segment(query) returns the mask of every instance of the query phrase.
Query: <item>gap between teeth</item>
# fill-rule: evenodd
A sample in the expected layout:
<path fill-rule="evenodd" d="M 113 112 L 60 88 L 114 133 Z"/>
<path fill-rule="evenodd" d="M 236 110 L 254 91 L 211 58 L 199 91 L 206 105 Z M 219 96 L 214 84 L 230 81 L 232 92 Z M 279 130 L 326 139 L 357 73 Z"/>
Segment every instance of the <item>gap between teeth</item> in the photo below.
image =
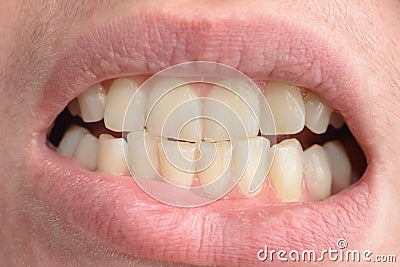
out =
<path fill-rule="evenodd" d="M 145 119 L 149 112 L 148 104 L 153 102 L 163 86 L 155 87 L 148 95 L 138 90 L 139 84 L 134 79 L 120 78 L 114 81 L 108 91 L 99 84 L 88 89 L 68 106 L 72 115 L 78 115 L 86 122 L 91 122 L 104 120 L 106 128 L 116 132 L 129 131 L 126 140 L 103 134 L 97 139 L 83 127 L 73 126 L 67 130 L 57 149 L 58 153 L 75 159 L 84 169 L 120 175 L 125 175 L 131 172 L 135 178 L 140 178 L 160 180 L 160 175 L 172 184 L 188 187 L 198 184 L 204 186 L 203 190 L 206 195 L 217 195 L 233 185 L 232 176 L 240 176 L 238 187 L 242 195 L 253 196 L 260 193 L 263 185 L 268 181 L 279 198 L 286 202 L 303 200 L 305 187 L 317 199 L 324 199 L 330 196 L 333 191 L 337 192 L 349 186 L 351 177 L 351 166 L 349 158 L 339 141 L 328 142 L 322 146 L 315 145 L 304 151 L 296 139 L 285 140 L 271 147 L 268 139 L 258 135 L 260 129 L 263 135 L 277 134 L 282 135 L 299 133 L 305 126 L 315 133 L 325 133 L 329 123 L 338 128 L 344 125 L 343 119 L 311 92 L 305 92 L 297 87 L 281 83 L 271 83 L 263 95 L 270 105 L 277 132 L 269 132 L 268 128 L 258 125 L 256 116 L 264 116 L 257 107 L 258 99 L 248 91 L 240 92 L 255 109 L 251 111 L 238 96 L 227 90 L 217 86 L 211 87 L 208 97 L 224 103 L 236 112 L 245 125 L 248 137 L 229 133 L 220 125 L 210 120 L 195 120 L 184 126 L 178 134 L 176 130 L 187 117 L 208 116 L 218 113 L 222 125 L 230 129 L 230 113 L 219 112 L 216 102 L 204 102 L 196 101 L 174 116 L 174 120 L 162 130 L 164 134 L 161 138 L 162 126 L 168 115 L 175 107 L 188 100 L 195 100 L 200 94 L 190 85 L 185 85 L 172 90 L 154 106 L 146 123 Z M 168 159 L 164 149 L 175 145 L 179 143 L 179 150 L 184 159 L 177 154 Z M 210 153 L 214 150 L 213 161 L 205 170 L 202 165 Z M 129 106 L 129 101 L 136 92 L 135 103 L 129 107 L 127 114 L 128 124 L 123 125 L 125 112 Z M 237 167 L 242 161 L 247 161 L 247 166 L 242 173 Z M 176 166 L 181 161 L 187 163 L 184 171 Z M 241 153 L 244 146 L 248 147 L 249 153 L 245 155 Z M 199 160 L 200 151 L 204 157 Z M 175 142 L 181 140 L 190 142 Z M 230 142 L 231 137 L 236 141 Z"/>

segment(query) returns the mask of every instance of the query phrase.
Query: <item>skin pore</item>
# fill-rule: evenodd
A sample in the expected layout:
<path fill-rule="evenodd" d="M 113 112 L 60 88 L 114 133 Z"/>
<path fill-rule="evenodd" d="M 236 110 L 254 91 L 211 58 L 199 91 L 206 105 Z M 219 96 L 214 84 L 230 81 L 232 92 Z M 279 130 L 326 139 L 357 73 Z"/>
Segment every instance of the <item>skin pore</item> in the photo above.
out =
<path fill-rule="evenodd" d="M 70 50 L 83 36 L 94 42 L 98 26 L 130 14 L 146 14 L 151 18 L 161 13 L 172 20 L 195 17 L 192 24 L 207 33 L 207 27 L 202 28 L 202 21 L 205 26 L 222 18 L 228 21 L 232 10 L 243 10 L 241 19 L 246 20 L 246 14 L 267 14 L 283 21 L 288 19 L 302 25 L 312 25 L 312 32 L 342 53 L 357 85 L 354 89 L 339 94 L 338 101 L 347 102 L 346 122 L 357 124 L 361 132 L 353 132 L 366 154 L 369 170 L 368 183 L 363 185 L 366 198 L 354 197 L 353 202 L 361 207 L 368 206 L 371 212 L 359 219 L 365 222 L 357 227 L 357 236 L 348 241 L 350 249 L 368 249 L 377 254 L 388 254 L 400 256 L 400 208 L 400 193 L 399 166 L 396 162 L 400 145 L 400 137 L 397 133 L 400 123 L 400 0 L 334 1 L 275 1 L 271 0 L 257 1 L 181 1 L 63 1 L 27 1 L 3 1 L 0 11 L 0 142 L 1 146 L 0 163 L 0 263 L 9 266 L 32 265 L 52 266 L 57 265 L 104 265 L 123 266 L 134 263 L 138 266 L 161 265 L 159 255 L 167 251 L 171 243 L 160 243 L 152 259 L 135 259 L 139 252 L 120 249 L 117 239 L 111 244 L 104 239 L 110 229 L 106 227 L 103 232 L 90 231 L 53 208 L 42 197 L 43 193 L 32 176 L 31 168 L 35 158 L 35 149 L 46 144 L 45 135 L 39 129 L 45 115 L 38 111 L 46 111 L 46 99 L 50 97 L 44 89 L 55 71 L 71 52 Z M 195 242 L 203 244 L 195 249 L 186 248 L 185 256 L 172 258 L 183 264 L 221 265 L 242 262 L 244 266 L 256 264 L 255 251 L 246 258 L 233 255 L 225 258 L 212 255 L 213 245 L 206 242 L 213 234 L 213 229 L 204 218 Z M 118 70 L 124 67 L 109 63 L 101 66 L 101 72 L 82 65 L 82 72 L 94 76 L 110 72 L 109 77 L 94 77 L 101 79 L 122 76 Z M 193 56 L 176 53 L 169 57 L 169 65 L 192 60 L 211 60 L 206 52 Z M 177 228 L 178 222 L 171 222 L 169 226 L 158 223 L 152 225 L 154 231 L 162 232 Z M 232 58 L 223 58 L 221 63 L 236 66 Z M 257 241 L 256 247 L 262 248 L 269 240 Z M 123 55 L 117 48 L 111 58 Z M 167 60 L 148 56 L 147 61 Z M 175 231 L 177 244 L 183 238 Z M 316 239 L 325 233 L 313 233 Z M 63 75 L 68 76 L 68 69 L 63 69 Z M 350 222 L 341 222 L 345 228 Z M 152 247 L 146 243 L 137 246 Z M 322 248 L 317 241 L 314 247 Z M 241 246 L 241 240 L 237 240 L 237 246 Z M 335 221 L 325 221 L 327 225 Z"/>

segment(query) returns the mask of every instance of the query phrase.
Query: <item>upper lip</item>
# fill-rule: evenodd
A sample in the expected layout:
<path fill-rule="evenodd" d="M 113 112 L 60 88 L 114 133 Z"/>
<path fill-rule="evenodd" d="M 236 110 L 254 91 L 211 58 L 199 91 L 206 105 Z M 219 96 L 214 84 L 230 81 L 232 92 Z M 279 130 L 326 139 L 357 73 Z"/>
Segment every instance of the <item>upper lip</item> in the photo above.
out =
<path fill-rule="evenodd" d="M 373 207 L 369 183 L 373 178 L 373 165 L 369 166 L 362 180 L 350 189 L 323 202 L 307 203 L 297 205 L 269 206 L 250 200 L 230 201 L 231 209 L 227 209 L 222 202 L 205 207 L 190 209 L 181 209 L 163 205 L 149 198 L 127 177 L 116 178 L 101 174 L 86 172 L 60 157 L 44 145 L 43 139 L 47 130 L 56 117 L 69 102 L 92 84 L 118 76 L 137 74 L 152 74 L 175 63 L 196 60 L 216 61 L 235 67 L 255 79 L 278 80 L 313 89 L 332 107 L 341 111 L 356 136 L 362 134 L 361 124 L 362 114 L 347 116 L 352 107 L 350 101 L 342 101 L 358 84 L 352 69 L 339 49 L 327 39 L 322 39 L 317 32 L 289 21 L 258 14 L 247 14 L 248 20 L 241 20 L 234 17 L 217 18 L 209 14 L 191 19 L 183 16 L 164 14 L 161 9 L 151 14 L 133 14 L 100 26 L 83 35 L 57 64 L 45 88 L 46 96 L 39 105 L 38 112 L 42 115 L 33 126 L 35 132 L 40 133 L 32 143 L 32 159 L 29 164 L 40 195 L 48 204 L 50 209 L 58 211 L 62 219 L 67 223 L 79 225 L 84 231 L 97 236 L 114 249 L 133 256 L 199 264 L 256 263 L 256 252 L 266 244 L 276 249 L 327 249 L 339 237 L 355 242 L 363 226 L 370 223 L 368 215 Z M 361 143 L 367 158 L 371 157 L 369 147 Z M 252 41 L 247 41 L 248 36 L 252 36 Z"/>

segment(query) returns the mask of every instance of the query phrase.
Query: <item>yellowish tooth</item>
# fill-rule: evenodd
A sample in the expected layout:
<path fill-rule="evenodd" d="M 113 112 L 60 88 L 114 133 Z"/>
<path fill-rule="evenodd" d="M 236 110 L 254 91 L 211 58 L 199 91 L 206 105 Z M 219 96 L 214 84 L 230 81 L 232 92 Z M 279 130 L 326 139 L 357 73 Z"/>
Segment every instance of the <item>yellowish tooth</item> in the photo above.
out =
<path fill-rule="evenodd" d="M 79 126 L 73 125 L 66 131 L 56 151 L 60 154 L 68 157 L 72 157 L 79 143 L 85 134 L 89 133 L 89 131 L 88 130 L 84 128 Z"/>
<path fill-rule="evenodd" d="M 339 129 L 342 127 L 343 127 L 344 123 L 345 123 L 342 116 L 336 112 L 332 112 L 331 114 L 330 121 L 331 124 L 334 128 Z"/>
<path fill-rule="evenodd" d="M 278 195 L 283 202 L 295 202 L 300 200 L 302 195 L 302 186 L 303 164 L 303 151 L 301 145 L 297 139 L 287 139 L 272 147 L 269 155 L 273 156 L 273 161 L 269 175 L 270 182 Z"/>
<path fill-rule="evenodd" d="M 147 97 L 143 91 L 138 90 L 139 84 L 132 80 L 127 78 L 119 78 L 114 81 L 111 86 L 108 93 L 107 100 L 105 108 L 104 121 L 106 128 L 116 132 L 129 131 L 140 131 L 144 129 L 145 119 L 145 112 L 147 104 Z"/>
<path fill-rule="evenodd" d="M 264 93 L 264 95 L 270 107 L 275 122 L 276 132 L 273 131 L 273 122 L 267 121 L 268 127 L 263 126 L 261 127 L 264 135 L 272 135 L 276 134 L 280 135 L 285 134 L 294 134 L 303 130 L 305 122 L 305 108 L 301 93 L 298 87 L 292 86 L 287 84 L 272 82 Z"/>
<path fill-rule="evenodd" d="M 131 174 L 136 178 L 155 179 L 158 175 L 159 167 L 159 163 L 158 146 L 160 139 L 156 137 L 152 137 L 147 131 L 142 131 L 138 132 L 132 132 L 127 135 L 129 155 L 128 164 Z"/>
<path fill-rule="evenodd" d="M 104 117 L 104 111 L 107 91 L 99 84 L 96 84 L 85 91 L 78 97 L 80 112 L 81 110 L 81 117 L 84 122 L 96 122 L 102 120 Z"/>
<path fill-rule="evenodd" d="M 73 99 L 67 106 L 68 110 L 72 116 L 76 116 L 81 114 L 80 108 L 79 106 L 79 102 L 77 98 Z"/>
<path fill-rule="evenodd" d="M 96 170 L 97 166 L 98 148 L 98 138 L 94 137 L 93 135 L 89 133 L 90 134 L 85 134 L 78 145 L 73 155 L 73 156 L 78 162 L 81 167 L 87 170 L 92 171 Z"/>
<path fill-rule="evenodd" d="M 337 192 L 342 190 L 350 186 L 351 182 L 352 168 L 350 160 L 343 145 L 338 141 L 330 141 L 323 145 L 328 156 L 332 172 L 333 180 L 333 189 Z"/>
<path fill-rule="evenodd" d="M 203 108 L 203 113 L 205 117 L 214 119 L 215 121 L 208 119 L 203 120 L 204 137 L 215 142 L 219 142 L 229 140 L 232 138 L 249 138 L 257 136 L 259 131 L 259 125 L 257 120 L 260 110 L 258 97 L 255 92 L 244 84 L 234 81 L 223 81 L 222 84 L 227 87 L 233 90 L 234 92 L 220 86 L 214 86 L 211 90 L 208 96 L 204 101 Z M 224 104 L 227 107 L 221 108 Z"/>
<path fill-rule="evenodd" d="M 332 179 L 332 175 L 329 160 L 324 148 L 318 145 L 314 145 L 304 151 L 304 177 L 308 186 L 310 190 L 319 200 L 323 200 L 327 198 L 331 195 Z"/>
<path fill-rule="evenodd" d="M 183 85 L 176 88 L 163 95 L 163 94 L 168 88 L 168 84 L 175 80 L 173 79 L 165 84 L 160 84 L 156 86 L 152 90 L 149 97 L 148 116 L 146 127 L 151 135 L 156 136 L 161 136 L 178 140 L 191 141 L 198 141 L 202 139 L 202 127 L 200 119 L 194 119 L 201 116 L 201 102 L 197 94 L 191 85 Z M 193 120 L 186 124 L 184 124 L 190 120 Z"/>
<path fill-rule="evenodd" d="M 117 175 L 124 175 L 128 173 L 128 169 L 126 163 L 125 154 L 126 156 L 128 150 L 126 141 L 122 138 L 115 138 L 109 135 L 101 135 L 99 139 L 98 158 L 97 167 L 98 171 L 112 174 Z"/>
<path fill-rule="evenodd" d="M 178 186 L 185 187 L 189 188 L 192 184 L 194 178 L 195 170 L 195 162 L 197 155 L 198 151 L 196 145 L 194 144 L 182 142 L 176 142 L 170 141 L 163 139 L 159 145 L 159 150 L 160 168 L 162 176 L 168 181 L 173 184 Z"/>
<path fill-rule="evenodd" d="M 318 96 L 311 92 L 309 92 L 305 99 L 305 111 L 306 109 L 305 126 L 313 132 L 319 134 L 325 133 L 329 124 L 331 114 L 332 110 L 329 106 L 325 105 Z"/>
<path fill-rule="evenodd" d="M 200 158 L 196 167 L 199 181 L 205 194 L 215 197 L 221 196 L 228 192 L 231 187 L 233 186 L 234 182 L 230 180 L 232 175 L 231 163 L 232 159 L 232 147 L 230 142 L 224 142 L 212 143 L 208 141 L 203 141 L 200 145 L 201 158 Z"/>

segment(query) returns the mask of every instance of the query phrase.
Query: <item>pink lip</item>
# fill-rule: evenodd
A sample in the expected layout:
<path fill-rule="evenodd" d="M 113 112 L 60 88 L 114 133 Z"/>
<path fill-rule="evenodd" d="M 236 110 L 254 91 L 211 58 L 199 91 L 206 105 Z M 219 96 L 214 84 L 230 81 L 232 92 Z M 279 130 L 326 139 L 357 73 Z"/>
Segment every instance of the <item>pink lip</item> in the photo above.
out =
<path fill-rule="evenodd" d="M 85 232 L 101 239 L 113 250 L 141 258 L 153 258 L 158 260 L 212 265 L 254 265 L 258 263 L 257 252 L 266 245 L 275 250 L 284 249 L 326 249 L 333 246 L 338 238 L 344 238 L 354 244 L 370 221 L 373 207 L 372 184 L 375 176 L 374 165 L 370 164 L 361 181 L 351 188 L 322 202 L 280 205 L 271 205 L 250 199 L 222 201 L 204 207 L 188 209 L 166 206 L 152 199 L 142 192 L 130 177 L 115 177 L 83 171 L 71 161 L 61 157 L 45 145 L 46 131 L 67 103 L 92 84 L 113 77 L 129 74 L 154 73 L 172 64 L 195 60 L 217 61 L 237 68 L 254 79 L 281 80 L 314 89 L 333 107 L 342 111 L 369 160 L 374 150 L 362 142 L 365 138 L 362 128 L 362 114 L 346 116 L 357 103 L 357 81 L 343 55 L 331 44 L 309 28 L 265 14 L 261 15 L 251 10 L 243 12 L 247 16 L 218 16 L 211 11 L 203 16 L 197 14 L 195 18 L 163 13 L 161 9 L 146 13 L 135 13 L 98 27 L 83 36 L 58 63 L 45 90 L 46 94 L 36 111 L 43 116 L 33 125 L 34 131 L 40 133 L 32 142 L 30 168 L 39 197 L 68 224 L 76 225 Z M 226 8 L 225 12 L 235 14 L 235 8 Z"/>

